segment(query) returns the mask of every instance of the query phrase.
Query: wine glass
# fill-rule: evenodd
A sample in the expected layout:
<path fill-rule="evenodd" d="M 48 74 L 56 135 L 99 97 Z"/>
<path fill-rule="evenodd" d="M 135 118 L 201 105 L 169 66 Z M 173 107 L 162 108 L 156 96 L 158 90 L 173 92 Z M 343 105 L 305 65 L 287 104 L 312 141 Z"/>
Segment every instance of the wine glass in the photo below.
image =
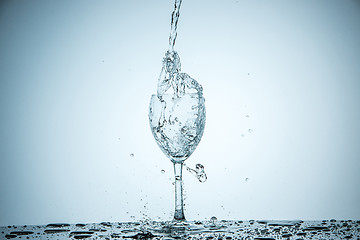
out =
<path fill-rule="evenodd" d="M 152 133 L 158 145 L 163 152 L 174 164 L 175 184 L 175 206 L 174 221 L 185 221 L 183 206 L 182 179 L 182 172 L 183 162 L 193 153 L 200 141 L 203 134 L 205 123 L 205 100 L 200 92 L 197 93 L 184 93 L 180 95 L 174 94 L 164 94 L 160 97 L 157 95 L 152 95 L 149 110 L 149 120 Z"/>

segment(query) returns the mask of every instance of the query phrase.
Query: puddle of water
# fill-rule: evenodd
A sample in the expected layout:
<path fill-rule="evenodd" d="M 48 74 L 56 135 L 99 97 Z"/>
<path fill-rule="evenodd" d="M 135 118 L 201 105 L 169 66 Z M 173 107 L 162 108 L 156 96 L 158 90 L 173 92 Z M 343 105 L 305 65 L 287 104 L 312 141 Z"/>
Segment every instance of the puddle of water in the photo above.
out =
<path fill-rule="evenodd" d="M 114 239 L 152 239 L 156 240 L 175 239 L 254 239 L 260 240 L 285 239 L 360 239 L 360 221 L 346 220 L 341 220 L 303 221 L 299 220 L 291 221 L 256 220 L 242 221 L 233 221 L 219 220 L 214 216 L 208 221 L 193 221 L 178 223 L 180 222 L 147 221 L 146 224 L 139 222 L 119 222 L 111 223 L 107 222 L 86 224 L 52 224 L 37 226 L 8 226 L 0 227 L 0 239 L 10 239 L 14 238 L 33 239 Z"/>

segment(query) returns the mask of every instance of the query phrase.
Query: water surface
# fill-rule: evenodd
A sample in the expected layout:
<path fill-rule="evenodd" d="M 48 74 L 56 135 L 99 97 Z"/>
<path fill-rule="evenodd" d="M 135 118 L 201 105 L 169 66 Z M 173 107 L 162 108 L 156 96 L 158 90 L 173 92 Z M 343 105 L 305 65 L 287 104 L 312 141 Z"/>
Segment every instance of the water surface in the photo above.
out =
<path fill-rule="evenodd" d="M 137 222 L 124 222 L 80 223 L 76 224 L 56 223 L 46 225 L 32 226 L 6 226 L 0 227 L 0 239 L 10 239 L 14 238 L 31 239 L 155 239 L 161 239 L 165 240 L 176 239 L 216 239 L 220 240 L 241 239 L 247 240 L 300 239 L 360 239 L 360 221 L 348 220 L 340 220 L 304 221 L 299 220 L 289 221 L 275 221 L 261 220 L 235 221 L 219 220 L 215 217 L 211 217 L 210 221 L 193 221 L 178 225 L 168 222 L 143 221 Z"/>

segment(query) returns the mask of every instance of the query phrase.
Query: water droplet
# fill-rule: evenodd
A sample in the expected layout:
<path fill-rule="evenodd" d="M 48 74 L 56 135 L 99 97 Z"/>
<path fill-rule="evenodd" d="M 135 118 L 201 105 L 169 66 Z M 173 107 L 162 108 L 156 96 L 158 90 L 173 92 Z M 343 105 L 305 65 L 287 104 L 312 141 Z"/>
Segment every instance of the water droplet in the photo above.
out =
<path fill-rule="evenodd" d="M 135 220 L 135 216 L 131 216 L 129 217 L 133 220 Z"/>
<path fill-rule="evenodd" d="M 251 133 L 252 133 L 252 129 L 249 129 L 248 132 Z"/>
<path fill-rule="evenodd" d="M 244 137 L 244 134 L 241 134 L 241 137 Z"/>
<path fill-rule="evenodd" d="M 132 153 L 131 152 L 130 157 L 134 157 L 134 154 Z"/>
<path fill-rule="evenodd" d="M 165 172 L 165 170 L 161 170 L 161 173 L 164 174 Z"/>
<path fill-rule="evenodd" d="M 210 220 L 213 224 L 217 221 L 217 217 L 214 216 L 210 218 Z"/>
<path fill-rule="evenodd" d="M 247 118 L 249 118 L 249 115 L 244 116 Z"/>
<path fill-rule="evenodd" d="M 248 182 L 249 180 L 249 178 L 245 178 L 245 182 Z"/>

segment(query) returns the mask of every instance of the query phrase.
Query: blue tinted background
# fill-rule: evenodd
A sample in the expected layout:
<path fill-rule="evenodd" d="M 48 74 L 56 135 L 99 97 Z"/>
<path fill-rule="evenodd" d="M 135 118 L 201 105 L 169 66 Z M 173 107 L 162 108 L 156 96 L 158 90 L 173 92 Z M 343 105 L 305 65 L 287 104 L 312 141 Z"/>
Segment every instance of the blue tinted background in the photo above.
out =
<path fill-rule="evenodd" d="M 208 219 L 213 216 L 223 219 L 360 219 L 360 147 L 360 94 L 360 2 L 355 0 L 249 1 L 184 0 L 181 10 L 176 48 L 181 57 L 183 70 L 203 85 L 207 111 L 207 123 L 202 141 L 187 163 L 191 167 L 202 162 L 208 175 L 208 181 L 200 184 L 189 172 L 184 172 L 186 213 L 187 219 Z M 171 219 L 173 208 L 173 179 L 172 166 L 157 146 L 150 132 L 147 116 L 150 97 L 155 92 L 162 59 L 167 47 L 173 1 L 167 0 L 82 1 L 17 0 L 0 2 L 0 105 L 1 109 L 0 142 L 0 225 L 21 224 L 45 224 L 51 222 L 71 222 L 127 221 L 147 217 L 154 219 Z"/>

